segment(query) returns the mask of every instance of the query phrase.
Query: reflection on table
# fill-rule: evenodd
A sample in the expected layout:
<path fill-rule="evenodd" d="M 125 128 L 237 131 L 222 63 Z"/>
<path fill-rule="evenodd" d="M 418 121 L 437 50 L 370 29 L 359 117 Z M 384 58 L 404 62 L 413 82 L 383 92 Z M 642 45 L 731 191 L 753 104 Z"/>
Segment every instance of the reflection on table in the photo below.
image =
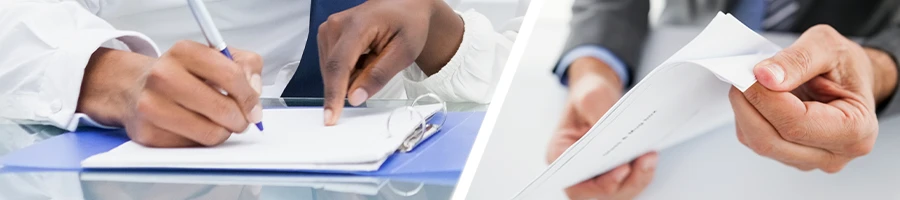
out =
<path fill-rule="evenodd" d="M 7 199 L 209 199 L 321 199 L 325 200 L 332 199 L 448 199 L 456 184 L 436 181 L 413 177 L 400 179 L 396 178 L 291 173 L 237 172 L 98 172 L 90 171 L 84 172 L 66 171 L 28 172 L 5 171 L 0 167 L 0 200 Z M 52 137 L 65 133 L 65 131 L 51 126 L 23 125 L 0 120 L 0 156 Z M 263 105 L 267 108 L 293 106 L 322 106 L 322 98 L 280 98 L 278 99 L 263 99 Z M 390 108 L 412 105 L 412 100 L 370 100 L 362 107 Z M 447 103 L 447 111 L 485 111 L 489 105 L 469 103 Z"/>

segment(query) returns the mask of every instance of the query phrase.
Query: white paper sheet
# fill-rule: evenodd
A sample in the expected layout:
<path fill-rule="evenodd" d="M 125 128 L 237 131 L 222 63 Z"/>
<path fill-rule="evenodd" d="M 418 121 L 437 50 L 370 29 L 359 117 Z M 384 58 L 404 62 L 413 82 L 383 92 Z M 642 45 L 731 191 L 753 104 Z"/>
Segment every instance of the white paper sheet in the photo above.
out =
<path fill-rule="evenodd" d="M 330 127 L 323 126 L 323 108 L 297 108 L 267 109 L 263 111 L 265 127 L 265 133 L 260 133 L 252 124 L 246 133 L 232 135 L 224 144 L 213 147 L 175 148 L 151 148 L 129 141 L 110 151 L 90 157 L 82 162 L 84 168 L 177 168 L 307 170 L 373 171 L 378 169 L 381 165 L 421 123 L 422 117 L 427 118 L 441 109 L 441 105 L 435 104 L 414 107 L 423 117 L 401 108 L 345 108 L 338 124 Z M 388 120 L 391 113 L 395 113 L 390 120 L 390 132 Z"/>
<path fill-rule="evenodd" d="M 565 188 L 603 173 L 630 161 L 647 152 L 663 149 L 682 142 L 733 120 L 733 115 L 728 98 L 728 91 L 733 86 L 744 91 L 757 81 L 751 70 L 760 61 L 773 55 L 782 48 L 767 40 L 742 24 L 732 16 L 719 13 L 697 37 L 650 73 L 617 102 L 585 135 L 568 149 L 537 178 L 517 195 L 515 199 L 546 199 L 540 195 L 551 193 L 545 191 Z"/>

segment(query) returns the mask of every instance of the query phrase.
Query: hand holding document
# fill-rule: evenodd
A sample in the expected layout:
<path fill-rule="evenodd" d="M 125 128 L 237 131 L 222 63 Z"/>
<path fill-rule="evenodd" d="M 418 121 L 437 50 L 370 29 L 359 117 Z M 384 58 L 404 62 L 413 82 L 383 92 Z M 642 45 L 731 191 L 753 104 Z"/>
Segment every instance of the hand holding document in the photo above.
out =
<path fill-rule="evenodd" d="M 515 197 L 519 199 L 542 199 L 548 188 L 560 189 L 594 177 L 632 160 L 645 153 L 666 148 L 682 142 L 733 120 L 733 116 L 728 99 L 728 93 L 731 86 L 744 91 L 756 82 L 752 69 L 758 62 L 775 54 L 780 48 L 745 26 L 732 16 L 719 13 L 697 37 L 650 73 L 627 93 L 579 140 L 570 147 L 537 178 Z"/>

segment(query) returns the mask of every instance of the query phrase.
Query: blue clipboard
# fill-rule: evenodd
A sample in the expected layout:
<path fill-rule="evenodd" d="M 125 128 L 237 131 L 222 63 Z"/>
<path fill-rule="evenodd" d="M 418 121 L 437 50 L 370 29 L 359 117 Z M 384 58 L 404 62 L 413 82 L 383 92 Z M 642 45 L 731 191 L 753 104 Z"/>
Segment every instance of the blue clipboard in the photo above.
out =
<path fill-rule="evenodd" d="M 484 117 L 485 112 L 449 112 L 445 114 L 446 120 L 440 131 L 422 141 L 416 148 L 409 152 L 403 153 L 396 153 L 388 158 L 378 171 L 366 172 L 330 172 L 297 170 L 292 172 L 305 173 L 335 173 L 370 176 L 413 177 L 444 180 L 457 179 L 465 164 Z M 91 156 L 111 150 L 129 140 L 125 135 L 123 130 L 85 129 L 63 134 L 10 153 L 0 159 L 0 163 L 3 167 L 0 172 L 70 171 L 77 171 L 88 170 L 81 167 L 81 161 Z M 123 171 L 146 170 L 155 169 L 126 169 Z M 244 171 L 259 171 L 261 170 L 248 169 Z"/>

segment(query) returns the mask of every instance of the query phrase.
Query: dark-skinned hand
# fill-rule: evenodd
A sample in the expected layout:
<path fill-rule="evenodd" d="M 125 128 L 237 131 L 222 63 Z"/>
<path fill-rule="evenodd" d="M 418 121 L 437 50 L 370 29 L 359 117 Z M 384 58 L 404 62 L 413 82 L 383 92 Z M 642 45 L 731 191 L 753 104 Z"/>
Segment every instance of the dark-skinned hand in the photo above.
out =
<path fill-rule="evenodd" d="M 360 5 L 332 15 L 320 26 L 318 34 L 318 43 L 322 76 L 324 85 L 324 117 L 326 125 L 335 125 L 340 117 L 346 97 L 351 105 L 359 105 L 381 90 L 389 81 L 404 69 L 416 63 L 426 75 L 433 75 L 452 58 L 461 43 L 463 28 L 463 21 L 443 0 L 370 0 Z"/>

